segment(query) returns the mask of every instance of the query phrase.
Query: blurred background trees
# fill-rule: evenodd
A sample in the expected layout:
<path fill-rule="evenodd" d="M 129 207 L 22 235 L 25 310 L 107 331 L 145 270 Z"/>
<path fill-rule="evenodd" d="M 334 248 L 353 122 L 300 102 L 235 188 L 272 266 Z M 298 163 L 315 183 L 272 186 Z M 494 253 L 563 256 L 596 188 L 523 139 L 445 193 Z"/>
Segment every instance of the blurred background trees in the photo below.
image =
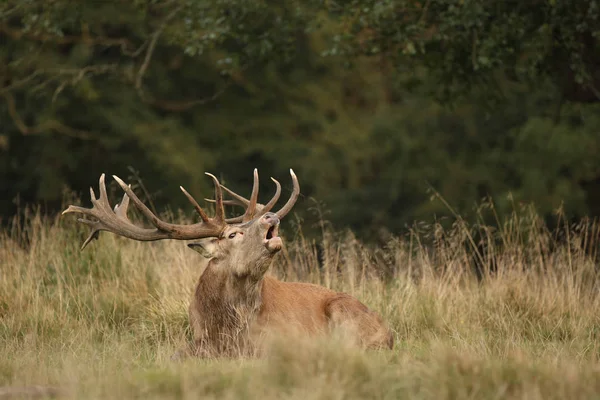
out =
<path fill-rule="evenodd" d="M 274 191 L 267 176 L 277 177 L 289 191 L 287 170 L 292 167 L 299 176 L 305 198 L 295 209 L 308 219 L 310 206 L 331 211 L 324 218 L 366 234 L 382 228 L 397 233 L 411 221 L 436 219 L 451 212 L 442 202 L 430 199 L 432 189 L 467 218 L 481 198 L 492 197 L 500 214 L 512 211 L 515 203 L 532 202 L 547 217 L 562 206 L 569 216 L 600 215 L 600 3 L 592 0 L 556 0 L 521 2 L 490 2 L 482 0 L 289 1 L 109 0 L 72 3 L 67 0 L 4 0 L 0 5 L 0 217 L 5 219 L 17 212 L 18 204 L 39 203 L 49 212 L 58 212 L 66 189 L 85 195 L 103 171 L 129 179 L 158 208 L 187 206 L 177 187 L 182 185 L 199 198 L 211 189 L 203 171 L 217 172 L 233 190 L 248 191 L 252 168 L 258 167 L 263 177 L 261 191 L 265 197 Z"/>

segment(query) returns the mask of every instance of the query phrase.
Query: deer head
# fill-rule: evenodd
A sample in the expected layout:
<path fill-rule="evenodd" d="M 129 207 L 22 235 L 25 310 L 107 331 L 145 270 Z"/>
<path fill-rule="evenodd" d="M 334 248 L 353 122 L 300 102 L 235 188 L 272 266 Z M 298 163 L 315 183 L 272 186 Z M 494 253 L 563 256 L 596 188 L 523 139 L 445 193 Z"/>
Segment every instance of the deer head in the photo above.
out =
<path fill-rule="evenodd" d="M 273 256 L 282 249 L 283 243 L 278 234 L 280 221 L 292 208 L 299 194 L 299 185 L 295 174 L 290 170 L 294 187 L 291 197 L 283 208 L 276 213 L 270 212 L 279 198 L 281 191 L 281 186 L 277 180 L 271 178 L 276 185 L 276 191 L 272 199 L 265 205 L 258 203 L 258 187 L 259 182 L 258 173 L 255 168 L 253 189 L 250 199 L 246 199 L 221 184 L 221 188 L 232 196 L 234 200 L 222 200 L 224 205 L 240 205 L 246 208 L 245 212 L 242 216 L 226 219 L 228 226 L 220 237 L 188 244 L 189 247 L 197 251 L 205 257 L 214 259 L 218 262 L 225 260 L 234 268 L 234 272 L 238 275 L 263 275 Z M 217 200 L 205 199 L 211 203 Z"/>
<path fill-rule="evenodd" d="M 125 193 L 121 202 L 112 209 L 108 200 L 105 184 L 105 174 L 101 175 L 99 183 L 100 197 L 96 198 L 94 191 L 90 187 L 91 199 L 93 205 L 91 209 L 71 205 L 63 213 L 79 213 L 93 218 L 93 220 L 80 218 L 79 221 L 91 227 L 92 231 L 83 244 L 82 251 L 93 239 L 97 239 L 100 231 L 108 231 L 137 241 L 151 241 L 167 239 L 190 240 L 212 238 L 201 242 L 192 243 L 187 246 L 210 258 L 214 258 L 217 263 L 226 263 L 236 275 L 263 275 L 274 255 L 282 249 L 282 241 L 278 234 L 279 222 L 292 208 L 297 199 L 300 190 L 297 178 L 292 170 L 293 192 L 287 203 L 278 211 L 274 213 L 270 211 L 278 200 L 281 192 L 281 184 L 272 178 L 276 185 L 276 192 L 272 199 L 265 205 L 257 203 L 259 182 L 258 173 L 255 168 L 253 190 L 249 200 L 242 197 L 222 186 L 214 175 L 206 173 L 212 178 L 215 189 L 215 199 L 210 201 L 215 202 L 215 216 L 210 218 L 191 195 L 183 187 L 179 187 L 199 214 L 201 222 L 188 225 L 173 224 L 162 221 L 138 198 L 128 185 L 116 176 L 113 176 Z M 143 228 L 133 224 L 126 215 L 130 200 L 155 228 Z M 225 204 L 241 204 L 246 208 L 245 213 L 238 217 L 226 219 L 224 209 Z M 235 200 L 223 200 L 222 187 L 233 196 Z"/>

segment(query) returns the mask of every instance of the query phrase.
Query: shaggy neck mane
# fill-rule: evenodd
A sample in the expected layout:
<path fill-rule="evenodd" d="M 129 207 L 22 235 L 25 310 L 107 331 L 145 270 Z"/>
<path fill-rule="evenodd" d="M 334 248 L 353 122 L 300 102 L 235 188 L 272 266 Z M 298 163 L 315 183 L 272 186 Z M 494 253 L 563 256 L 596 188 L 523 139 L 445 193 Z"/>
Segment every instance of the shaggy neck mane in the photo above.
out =
<path fill-rule="evenodd" d="M 262 300 L 261 294 L 264 278 L 264 273 L 256 275 L 249 272 L 245 274 L 237 274 L 232 272 L 231 266 L 223 266 L 219 260 L 213 259 L 209 261 L 204 273 L 200 280 L 199 286 L 204 283 L 211 286 L 210 290 L 215 296 L 212 300 L 220 303 L 225 307 L 229 306 L 233 308 L 246 308 L 246 311 L 258 311 Z"/>

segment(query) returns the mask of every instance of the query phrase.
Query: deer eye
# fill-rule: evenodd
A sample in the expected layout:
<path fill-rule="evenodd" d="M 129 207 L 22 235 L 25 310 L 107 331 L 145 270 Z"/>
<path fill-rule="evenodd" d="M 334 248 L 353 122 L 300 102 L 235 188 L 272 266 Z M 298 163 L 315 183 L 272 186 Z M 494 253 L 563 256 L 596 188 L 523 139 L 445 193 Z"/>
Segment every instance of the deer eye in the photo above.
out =
<path fill-rule="evenodd" d="M 233 239 L 236 235 L 235 231 L 234 233 L 229 234 L 228 238 L 231 239 Z"/>

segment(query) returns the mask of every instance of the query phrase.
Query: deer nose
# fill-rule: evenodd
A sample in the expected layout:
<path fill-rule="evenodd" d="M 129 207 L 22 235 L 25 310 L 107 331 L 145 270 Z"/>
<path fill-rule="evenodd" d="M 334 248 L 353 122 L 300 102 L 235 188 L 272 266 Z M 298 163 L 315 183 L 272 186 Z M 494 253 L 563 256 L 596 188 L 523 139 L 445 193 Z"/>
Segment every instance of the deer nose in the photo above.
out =
<path fill-rule="evenodd" d="M 274 213 L 269 213 L 266 213 L 263 218 L 265 222 L 269 223 L 271 225 L 275 225 L 279 224 L 280 221 L 278 216 Z"/>

